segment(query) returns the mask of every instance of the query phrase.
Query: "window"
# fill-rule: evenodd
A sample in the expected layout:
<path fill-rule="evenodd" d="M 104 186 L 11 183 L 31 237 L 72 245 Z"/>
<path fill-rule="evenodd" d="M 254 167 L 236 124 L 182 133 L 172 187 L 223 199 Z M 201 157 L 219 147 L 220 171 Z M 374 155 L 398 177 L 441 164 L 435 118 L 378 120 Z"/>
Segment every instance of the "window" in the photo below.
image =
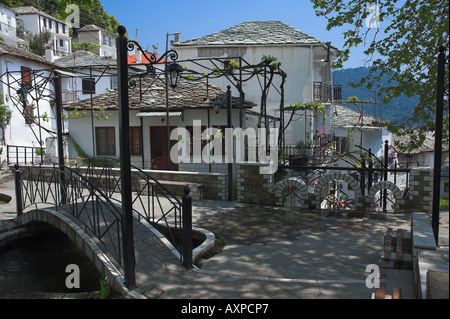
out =
<path fill-rule="evenodd" d="M 130 154 L 133 155 L 140 155 L 142 154 L 141 133 L 141 127 L 130 127 L 130 149 L 131 147 Z"/>
<path fill-rule="evenodd" d="M 62 26 L 62 33 L 65 34 L 66 32 L 66 26 L 64 23 Z"/>
<path fill-rule="evenodd" d="M 115 130 L 115 127 L 96 127 L 95 132 L 96 130 L 96 148 L 98 156 L 115 156 L 116 154 Z"/>
<path fill-rule="evenodd" d="M 57 22 L 55 22 L 56 30 L 56 31 L 54 32 L 59 33 L 59 23 Z"/>
<path fill-rule="evenodd" d="M 23 66 L 21 66 L 21 86 L 26 89 L 31 89 L 32 83 L 32 79 L 31 68 Z"/>
<path fill-rule="evenodd" d="M 90 93 L 94 94 L 96 93 L 95 88 L 95 79 L 93 78 L 83 78 L 82 81 L 82 93 L 85 94 L 90 94 Z"/>
<path fill-rule="evenodd" d="M 45 18 L 43 18 L 43 22 L 44 28 L 47 28 L 47 19 Z"/>
<path fill-rule="evenodd" d="M 347 137 L 337 137 L 336 142 L 336 148 L 337 152 L 341 153 L 343 154 L 348 153 L 348 141 Z"/>
<path fill-rule="evenodd" d="M 60 47 L 64 47 L 64 40 L 60 39 L 59 42 Z"/>

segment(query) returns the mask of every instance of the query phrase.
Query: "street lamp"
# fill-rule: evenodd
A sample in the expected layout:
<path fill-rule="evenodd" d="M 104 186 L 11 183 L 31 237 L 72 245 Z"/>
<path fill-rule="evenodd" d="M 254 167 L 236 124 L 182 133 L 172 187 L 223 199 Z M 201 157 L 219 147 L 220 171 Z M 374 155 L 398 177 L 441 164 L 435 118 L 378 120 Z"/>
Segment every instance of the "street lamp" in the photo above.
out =
<path fill-rule="evenodd" d="M 16 91 L 16 92 L 18 96 L 21 103 L 25 104 L 27 100 L 26 98 L 28 93 L 28 90 L 22 87 L 20 88 Z"/>
<path fill-rule="evenodd" d="M 176 63 L 172 63 L 168 65 L 167 64 L 166 72 L 168 73 L 171 85 L 173 89 L 177 86 L 178 82 L 179 74 L 184 70 L 182 66 L 180 64 Z"/>

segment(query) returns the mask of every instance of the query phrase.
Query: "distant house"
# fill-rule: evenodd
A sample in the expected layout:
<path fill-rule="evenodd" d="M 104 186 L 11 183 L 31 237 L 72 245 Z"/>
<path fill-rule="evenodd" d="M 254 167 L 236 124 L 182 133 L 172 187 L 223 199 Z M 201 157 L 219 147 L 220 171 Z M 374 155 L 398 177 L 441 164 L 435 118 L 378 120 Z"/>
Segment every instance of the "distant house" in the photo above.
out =
<path fill-rule="evenodd" d="M 12 110 L 12 116 L 10 124 L 5 127 L 0 137 L 0 145 L 14 147 L 16 146 L 25 147 L 47 148 L 46 142 L 48 138 L 53 138 L 56 130 L 55 112 L 54 108 L 47 96 L 53 91 L 53 85 L 48 79 L 52 74 L 53 70 L 58 66 L 41 57 L 21 49 L 0 42 L 0 93 L 3 97 L 2 104 L 6 105 L 11 112 Z M 19 96 L 18 91 L 21 87 L 30 91 L 26 96 L 26 104 L 19 101 Z M 3 146 L 2 159 L 5 159 L 7 155 L 6 148 Z M 32 89 L 39 83 L 39 90 Z M 32 159 L 30 153 L 28 159 Z"/>
<path fill-rule="evenodd" d="M 6 44 L 16 47 L 25 47 L 25 43 L 23 29 L 23 25 L 22 20 L 16 18 L 16 12 L 12 9 L 0 3 L 0 36 Z"/>
<path fill-rule="evenodd" d="M 69 26 L 65 22 L 61 21 L 50 15 L 31 6 L 27 6 L 25 7 L 17 7 L 12 9 L 16 12 L 18 18 L 22 21 L 24 30 L 32 34 L 39 34 L 42 32 L 47 31 L 51 34 L 50 43 L 54 55 L 60 57 L 71 53 L 71 38 L 69 34 Z"/>
<path fill-rule="evenodd" d="M 222 129 L 227 125 L 227 117 L 224 104 L 218 114 L 214 110 L 214 102 L 220 100 L 224 93 L 221 89 L 204 81 L 192 81 L 181 77 L 176 89 L 169 88 L 168 110 L 166 106 L 165 84 L 148 76 L 141 80 L 137 79 L 136 88 L 129 89 L 130 117 L 130 140 L 131 155 L 133 164 L 140 167 L 153 169 L 207 172 L 211 170 L 217 172 L 226 171 L 226 164 L 213 164 L 211 168 L 201 157 L 191 157 L 189 163 L 177 163 L 169 160 L 170 156 L 170 150 L 177 140 L 168 141 L 168 127 L 170 132 L 176 127 L 184 128 L 191 133 L 196 121 L 201 121 L 201 130 L 211 127 Z M 119 154 L 119 143 L 118 96 L 116 89 L 109 92 L 97 95 L 92 98 L 67 104 L 63 107 L 67 111 L 77 110 L 79 112 L 87 111 L 80 119 L 70 118 L 68 124 L 71 138 L 90 156 L 118 158 Z M 232 115 L 233 121 L 237 124 L 239 113 L 239 98 L 233 96 L 233 108 Z M 68 156 L 72 159 L 76 159 L 78 155 L 74 150 Z M 97 113 L 102 112 L 110 118 L 97 118 Z M 193 134 L 190 135 L 189 145 L 194 145 Z M 254 104 L 246 102 L 243 107 L 251 108 Z M 205 145 L 208 141 L 204 140 L 201 145 Z"/>
<path fill-rule="evenodd" d="M 74 41 L 79 42 L 90 42 L 100 46 L 95 53 L 103 57 L 109 57 L 115 60 L 117 56 L 116 49 L 116 40 L 118 35 L 103 29 L 95 25 L 91 24 L 85 26 L 81 28 L 76 31 L 77 36 L 74 39 Z"/>
<path fill-rule="evenodd" d="M 359 112 L 346 106 L 336 105 L 334 109 L 330 109 L 328 120 L 331 127 L 329 134 L 333 134 L 336 140 L 335 144 L 336 150 L 340 153 L 360 152 L 362 147 L 364 152 L 370 149 L 372 154 L 382 159 L 384 152 L 384 144 L 387 139 L 389 146 L 391 143 L 391 133 L 385 128 L 381 124 L 378 119 L 363 112 Z"/>
<path fill-rule="evenodd" d="M 435 141 L 434 132 L 426 132 L 423 144 L 419 147 L 412 150 L 401 150 L 398 146 L 397 148 L 398 150 L 396 155 L 399 163 L 404 166 L 408 165 L 408 167 L 427 167 L 434 168 L 434 163 Z M 393 135 L 393 141 L 395 145 L 400 145 L 407 146 L 410 141 L 411 137 L 408 135 L 403 136 Z M 448 151 L 448 145 L 443 144 L 443 151 Z M 444 160 L 446 160 L 446 165 L 448 165 L 448 158 Z"/>
<path fill-rule="evenodd" d="M 194 39 L 178 42 L 172 42 L 172 48 L 178 52 L 180 61 L 198 58 L 225 58 L 229 60 L 241 58 L 251 65 L 260 63 L 264 55 L 275 57 L 287 75 L 285 86 L 285 106 L 312 101 L 331 102 L 334 94 L 334 100 L 340 99 L 340 90 L 331 90 L 331 73 L 330 62 L 335 59 L 338 50 L 332 46 L 299 30 L 280 21 L 253 21 L 243 23 L 221 31 Z M 305 116 L 296 116 L 286 132 L 285 144 L 295 145 L 299 140 L 305 141 L 310 138 L 315 130 L 309 120 L 312 113 L 306 112 Z M 251 110 L 258 113 L 261 99 L 260 83 L 256 80 L 242 83 L 246 99 L 258 105 Z M 271 89 L 267 101 L 267 113 L 271 116 L 279 117 L 280 103 L 280 95 L 275 89 Z M 224 90 L 229 83 L 224 77 L 210 81 Z M 255 128 L 258 117 L 247 115 L 246 124 Z M 274 87 L 279 87 L 282 79 L 278 78 L 274 80 Z M 199 66 L 186 64 L 194 69 Z M 233 93 L 238 92 L 233 88 Z"/>
<path fill-rule="evenodd" d="M 117 88 L 117 62 L 106 57 L 101 57 L 88 51 L 78 51 L 56 60 L 55 64 L 72 72 L 74 76 L 66 76 L 62 84 L 62 96 L 63 104 L 86 99 L 96 95 L 108 92 L 109 90 Z"/>

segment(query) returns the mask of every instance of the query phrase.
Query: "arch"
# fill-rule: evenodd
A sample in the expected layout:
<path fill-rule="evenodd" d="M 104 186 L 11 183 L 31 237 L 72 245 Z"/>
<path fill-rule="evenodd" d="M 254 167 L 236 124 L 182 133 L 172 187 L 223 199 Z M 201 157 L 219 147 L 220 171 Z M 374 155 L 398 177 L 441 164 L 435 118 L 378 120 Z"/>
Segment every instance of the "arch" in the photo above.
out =
<path fill-rule="evenodd" d="M 308 182 L 299 177 L 290 177 L 279 182 L 275 184 L 272 190 L 278 200 L 278 204 L 281 206 L 284 206 L 286 197 L 292 194 L 297 198 L 300 205 L 308 198 Z"/>
<path fill-rule="evenodd" d="M 384 190 L 388 190 L 393 194 L 395 201 L 395 209 L 399 209 L 399 204 L 403 202 L 403 198 L 402 193 L 399 187 L 395 184 L 389 181 L 380 181 L 371 186 L 369 193 L 368 191 L 367 201 L 373 205 L 373 204 L 375 200 L 375 196 L 378 191 Z"/>
<path fill-rule="evenodd" d="M 108 277 L 108 281 L 112 284 L 112 288 L 116 291 L 124 295 L 128 295 L 129 291 L 125 284 L 125 280 L 116 263 L 113 263 L 114 258 L 110 258 L 97 244 L 92 237 L 70 218 L 70 214 L 49 209 L 36 209 L 24 213 L 17 217 L 18 224 L 22 226 L 32 222 L 43 222 L 51 225 L 63 233 L 83 251 L 95 266 L 100 273 Z"/>
<path fill-rule="evenodd" d="M 333 172 L 331 173 L 322 175 L 319 179 L 314 189 L 314 195 L 316 202 L 316 208 L 321 209 L 320 205 L 321 203 L 321 195 L 324 188 L 328 186 L 329 182 L 336 180 L 341 180 L 347 183 L 355 194 L 355 202 L 358 202 L 362 198 L 362 194 L 358 184 L 358 182 L 355 178 L 348 174 L 341 172 Z"/>

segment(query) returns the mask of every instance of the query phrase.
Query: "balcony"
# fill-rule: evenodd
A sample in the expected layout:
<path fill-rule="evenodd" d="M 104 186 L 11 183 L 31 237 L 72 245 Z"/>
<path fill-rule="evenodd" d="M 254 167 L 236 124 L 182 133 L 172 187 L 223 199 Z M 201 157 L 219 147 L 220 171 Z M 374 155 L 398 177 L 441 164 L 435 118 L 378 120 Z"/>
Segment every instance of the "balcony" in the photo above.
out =
<path fill-rule="evenodd" d="M 333 97 L 334 102 L 335 101 L 341 101 L 342 99 L 342 90 L 341 85 L 334 85 L 332 86 L 328 84 L 326 84 L 322 82 L 314 82 L 314 95 L 313 97 L 314 101 L 325 102 L 331 101 Z M 332 93 L 333 91 L 333 95 L 332 97 Z"/>

